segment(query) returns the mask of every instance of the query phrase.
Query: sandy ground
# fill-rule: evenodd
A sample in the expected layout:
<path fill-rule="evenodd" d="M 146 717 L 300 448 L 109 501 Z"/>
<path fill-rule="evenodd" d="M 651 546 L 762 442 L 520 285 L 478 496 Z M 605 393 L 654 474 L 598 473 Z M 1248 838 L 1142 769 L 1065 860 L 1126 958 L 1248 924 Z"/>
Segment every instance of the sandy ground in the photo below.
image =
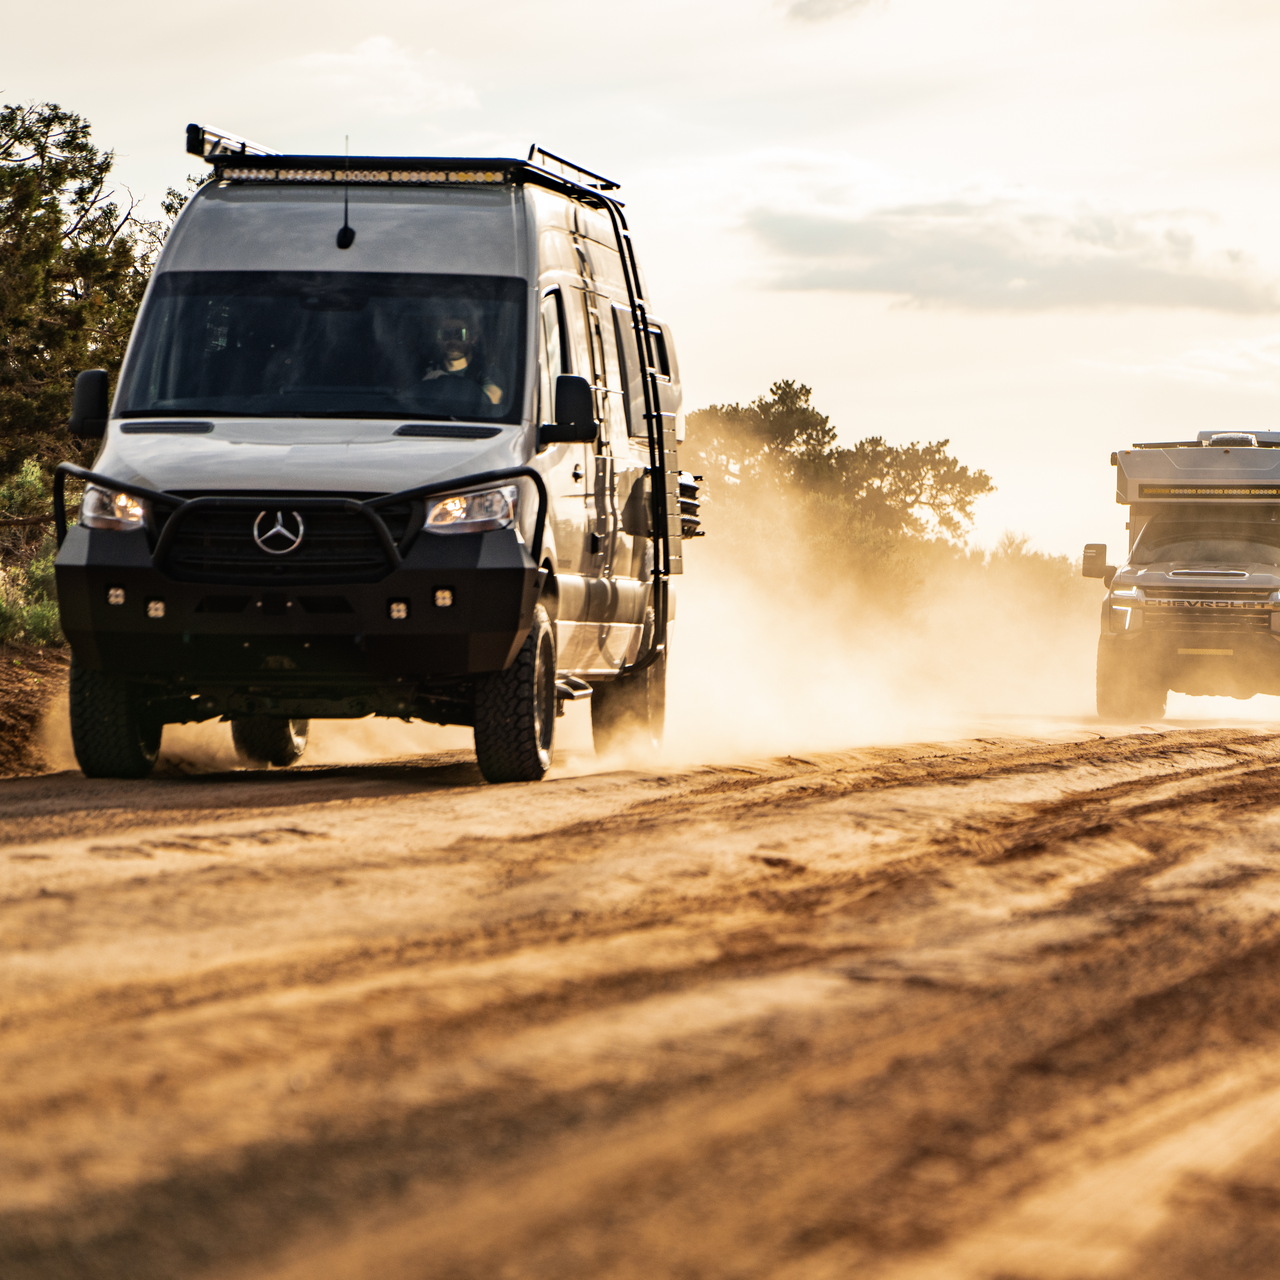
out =
<path fill-rule="evenodd" d="M 619 769 L 570 752 L 542 785 L 484 788 L 468 751 L 447 746 L 396 761 L 257 772 L 218 770 L 216 756 L 168 741 L 169 774 L 141 783 L 95 783 L 69 772 L 0 781 L 0 1277 L 347 1280 L 776 1277 L 780 1280 L 1163 1280 L 1274 1277 L 1280 1229 L 1280 733 L 1260 727 L 1143 730 L 1048 726 L 1033 734 L 846 750 L 719 766 Z"/>

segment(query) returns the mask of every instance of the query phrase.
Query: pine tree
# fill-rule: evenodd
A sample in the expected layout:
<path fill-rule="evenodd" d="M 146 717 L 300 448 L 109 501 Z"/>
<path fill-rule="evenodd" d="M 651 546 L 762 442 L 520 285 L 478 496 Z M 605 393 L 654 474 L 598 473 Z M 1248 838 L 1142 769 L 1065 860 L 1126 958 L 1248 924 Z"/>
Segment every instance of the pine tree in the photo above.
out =
<path fill-rule="evenodd" d="M 0 106 L 0 481 L 16 473 L 26 459 L 36 458 L 45 472 L 62 459 L 88 461 L 96 446 L 72 441 L 65 428 L 75 374 L 84 368 L 102 367 L 115 374 L 164 229 L 134 217 L 135 201 L 119 201 L 109 183 L 114 154 L 93 145 L 87 120 L 52 103 Z"/>

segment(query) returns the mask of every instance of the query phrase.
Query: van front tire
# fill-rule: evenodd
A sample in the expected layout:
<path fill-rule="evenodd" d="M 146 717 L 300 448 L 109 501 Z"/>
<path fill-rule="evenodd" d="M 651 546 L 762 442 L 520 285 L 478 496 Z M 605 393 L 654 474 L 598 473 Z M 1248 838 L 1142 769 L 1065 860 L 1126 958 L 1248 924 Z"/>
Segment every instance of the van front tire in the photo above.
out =
<path fill-rule="evenodd" d="M 91 778 L 141 779 L 150 774 L 158 757 L 163 725 L 148 717 L 126 681 L 103 672 L 84 669 L 73 660 L 70 675 L 70 717 L 74 752 L 84 775 Z"/>
<path fill-rule="evenodd" d="M 531 629 L 513 664 L 505 671 L 479 676 L 475 686 L 474 740 L 478 764 L 486 782 L 499 783 L 541 780 L 550 767 L 556 710 L 556 651 L 554 631 L 545 607 L 536 605 Z"/>

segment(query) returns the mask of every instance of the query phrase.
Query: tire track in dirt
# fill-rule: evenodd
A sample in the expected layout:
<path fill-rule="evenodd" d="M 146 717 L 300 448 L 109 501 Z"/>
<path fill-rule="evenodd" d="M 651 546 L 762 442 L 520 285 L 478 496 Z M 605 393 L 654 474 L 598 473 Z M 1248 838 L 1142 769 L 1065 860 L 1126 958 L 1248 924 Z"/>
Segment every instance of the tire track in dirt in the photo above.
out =
<path fill-rule="evenodd" d="M 137 795 L 154 828 L 92 819 L 70 779 L 14 796 L 26 832 L 0 902 L 8 1008 L 0 1030 L 0 1274 L 7 1276 L 832 1276 L 953 1265 L 967 1240 L 966 1275 L 1002 1275 L 981 1233 L 1045 1189 L 1114 1155 L 1280 1087 L 1280 821 L 1280 736 L 1223 730 L 1060 743 L 1001 741 L 850 752 L 722 769 L 558 779 L 539 788 L 412 787 L 410 770 L 325 771 L 323 801 L 305 774 L 272 784 L 272 807 L 242 778 L 176 780 Z M 1162 1243 L 1161 1227 L 1080 1265 L 1134 1267 Z M 1203 1203 L 1235 1195 L 1254 1239 L 1264 1194 L 1199 1182 Z"/>

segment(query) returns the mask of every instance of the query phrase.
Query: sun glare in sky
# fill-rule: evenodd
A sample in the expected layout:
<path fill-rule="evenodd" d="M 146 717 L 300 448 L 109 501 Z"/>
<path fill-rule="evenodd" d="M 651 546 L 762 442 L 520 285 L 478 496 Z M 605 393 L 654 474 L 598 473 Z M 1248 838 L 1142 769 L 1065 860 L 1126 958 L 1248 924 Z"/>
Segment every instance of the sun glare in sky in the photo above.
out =
<path fill-rule="evenodd" d="M 1203 429 L 1280 429 L 1280 235 L 1276 220 L 1280 10 L 1254 0 L 1043 0 L 1034 6 L 1007 0 L 770 0 L 594 5 L 479 0 L 467 6 L 385 0 L 189 7 L 71 2 L 56 9 L 29 5 L 5 18 L 3 99 L 55 101 L 91 120 L 97 143 L 117 151 L 116 177 L 150 204 L 200 166 L 181 149 L 187 121 L 215 125 L 285 151 L 366 154 L 524 155 L 533 141 L 620 180 L 657 307 L 677 333 L 688 407 L 753 398 L 780 377 L 806 381 L 847 442 L 877 434 L 895 443 L 946 438 L 961 461 L 990 472 L 1000 490 L 979 504 L 975 541 L 990 545 L 1005 528 L 1029 534 L 1036 549 L 1077 555 L 1084 540 L 1124 543 L 1124 510 L 1114 505 L 1108 453 L 1135 440 L 1192 438 Z"/>

